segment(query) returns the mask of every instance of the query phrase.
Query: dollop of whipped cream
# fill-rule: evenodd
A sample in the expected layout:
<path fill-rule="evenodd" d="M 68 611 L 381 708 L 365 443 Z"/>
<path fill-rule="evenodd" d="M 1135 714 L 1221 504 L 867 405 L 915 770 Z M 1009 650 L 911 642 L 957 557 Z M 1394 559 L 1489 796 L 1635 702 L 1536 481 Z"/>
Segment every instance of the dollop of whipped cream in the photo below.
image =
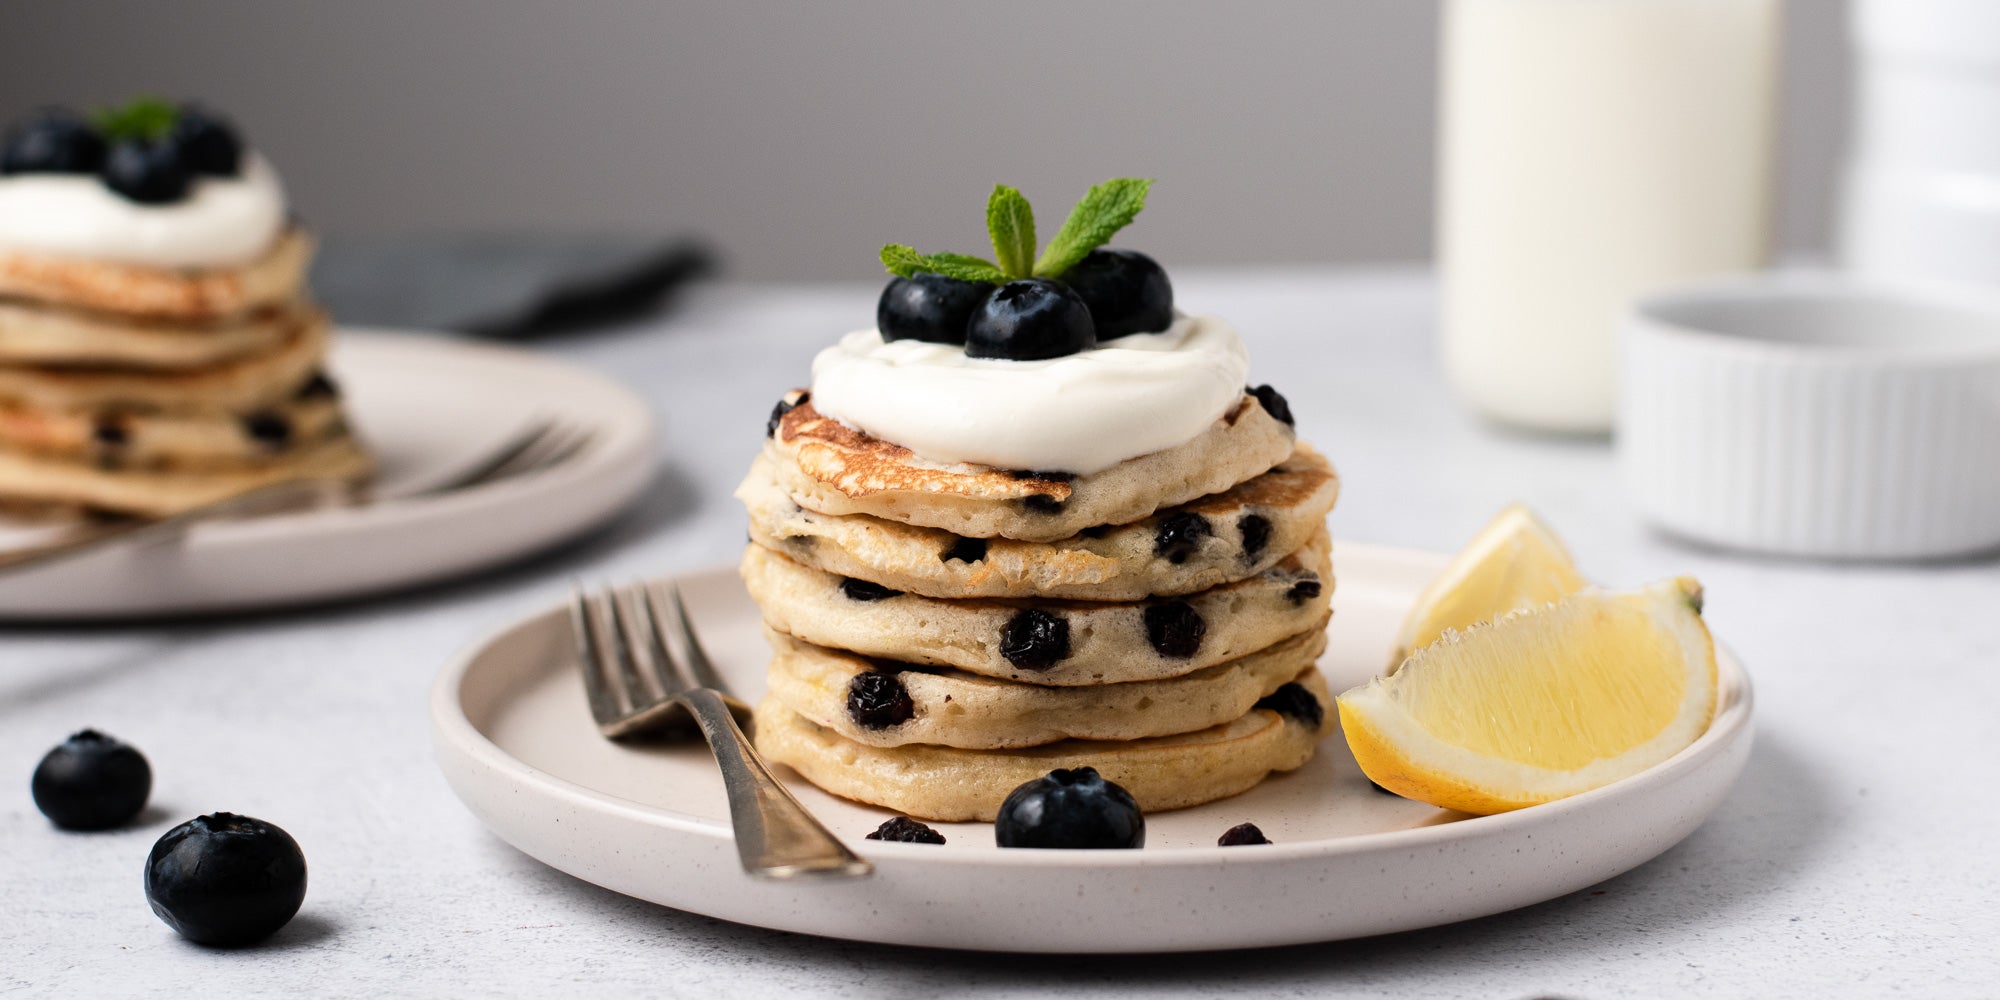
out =
<path fill-rule="evenodd" d="M 1005 469 L 1092 474 L 1131 458 L 1183 444 L 1202 434 L 1244 394 L 1249 365 L 1247 351 L 1235 328 L 1218 317 L 1179 315 L 1166 331 L 1117 337 L 1075 355 L 1036 361 L 968 358 L 959 346 L 910 340 L 884 341 L 876 329 L 855 331 L 819 353 L 813 364 L 812 406 L 822 414 L 939 463 L 969 462 Z"/>
<path fill-rule="evenodd" d="M 274 169 L 258 155 L 246 154 L 239 177 L 197 177 L 185 199 L 167 204 L 140 204 L 109 190 L 96 175 L 39 173 L 0 176 L 0 250 L 35 253 L 170 268 L 223 267 L 250 263 L 269 249 L 287 223 L 288 212 L 283 187 Z"/>

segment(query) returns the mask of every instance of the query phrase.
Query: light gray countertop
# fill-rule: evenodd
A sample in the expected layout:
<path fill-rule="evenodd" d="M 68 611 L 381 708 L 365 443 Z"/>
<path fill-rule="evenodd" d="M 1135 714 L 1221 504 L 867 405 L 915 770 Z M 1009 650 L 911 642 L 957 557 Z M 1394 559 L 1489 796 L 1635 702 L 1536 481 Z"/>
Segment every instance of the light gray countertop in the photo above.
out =
<path fill-rule="evenodd" d="M 632 512 L 568 550 L 472 581 L 347 605 L 238 619 L 120 627 L 0 628 L 0 788 L 0 949 L 0 993 L 107 996 L 136 994 L 621 995 L 1027 996 L 1390 996 L 1395 997 L 1992 996 L 2000 992 L 2000 811 L 1991 798 L 2000 770 L 2000 572 L 1992 561 L 1926 566 L 1842 566 L 1746 559 L 1680 545 L 1648 532 L 1624 503 L 1606 442 L 1516 436 L 1479 425 L 1449 399 L 1433 360 L 1433 286 L 1423 272 L 1298 269 L 1176 275 L 1181 304 L 1231 317 L 1251 342 L 1255 376 L 1289 396 L 1303 433 L 1339 464 L 1346 488 L 1332 521 L 1336 540 L 1453 549 L 1508 500 L 1526 500 L 1560 529 L 1592 577 L 1622 584 L 1693 572 L 1707 585 L 1711 626 L 1747 662 L 1757 686 L 1759 741 L 1737 790 L 1689 840 L 1632 873 L 1548 904 L 1455 926 L 1362 941 L 1235 954 L 1094 958 L 959 954 L 819 940 L 734 926 L 633 901 L 545 868 L 490 836 L 452 796 L 431 761 L 425 695 L 438 668 L 484 634 L 562 597 L 571 578 L 627 578 L 731 562 L 742 544 L 741 514 L 730 496 L 781 390 L 803 381 L 814 349 L 871 318 L 875 287 L 710 285 L 691 289 L 668 318 L 641 328 L 570 337 L 544 349 L 633 383 L 656 401 L 664 426 L 657 485 Z M 282 824 L 304 845 L 313 878 L 303 913 L 266 947 L 222 953 L 181 942 L 146 909 L 139 872 L 152 840 L 185 817 L 225 808 Z M 32 807 L 26 778 L 45 749 L 87 724 L 134 742 L 156 769 L 154 804 L 134 829 L 88 836 L 55 832 Z"/>

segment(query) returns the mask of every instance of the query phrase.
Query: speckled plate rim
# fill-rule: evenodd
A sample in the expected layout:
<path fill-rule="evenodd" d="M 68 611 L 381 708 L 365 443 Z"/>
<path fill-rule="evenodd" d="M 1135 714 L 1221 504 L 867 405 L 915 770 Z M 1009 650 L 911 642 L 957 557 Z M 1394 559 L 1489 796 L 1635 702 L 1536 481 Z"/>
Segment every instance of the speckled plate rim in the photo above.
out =
<path fill-rule="evenodd" d="M 919 845 L 856 841 L 854 845 L 879 866 L 875 878 L 848 883 L 757 882 L 736 869 L 731 831 L 719 820 L 631 801 L 534 768 L 490 740 L 469 717 L 463 700 L 467 678 L 484 652 L 564 612 L 554 607 L 497 633 L 444 668 L 433 687 L 430 710 L 439 762 L 455 792 L 493 832 L 538 860 L 614 891 L 736 922 L 813 934 L 916 945 L 1035 952 L 1131 952 L 1248 947 L 1338 939 L 1456 922 L 1550 899 L 1636 867 L 1686 837 L 1723 800 L 1742 768 L 1752 744 L 1754 699 L 1749 678 L 1734 653 L 1718 643 L 1718 712 L 1707 731 L 1690 747 L 1647 771 L 1591 792 L 1529 809 L 1406 829 L 1277 844 L 1258 848 L 1174 847 L 1125 852 L 1000 850 L 984 844 Z M 1250 931 L 1217 931 L 1213 924 L 1142 936 L 1100 930 L 1094 919 L 997 922 L 973 911 L 892 928 L 852 920 L 854 911 L 881 918 L 881 899 L 869 900 L 871 882 L 887 897 L 932 896 L 940 890 L 907 891 L 912 880 L 1007 885 L 1017 895 L 1038 871 L 1058 873 L 1057 882 L 1124 886 L 1119 876 L 1148 878 L 1179 895 L 1225 872 L 1230 884 L 1280 884 L 1335 871 L 1361 875 L 1378 861 L 1385 876 L 1427 855 L 1486 855 L 1490 864 L 1504 866 L 1505 851 L 1533 850 L 1538 833 L 1546 843 L 1614 816 L 1631 829 L 1651 826 L 1644 843 L 1582 844 L 1602 856 L 1566 859 L 1567 870 L 1540 878 L 1494 869 L 1498 884 L 1445 901 L 1448 905 L 1371 914 L 1356 910 Z M 661 890 L 654 877 L 614 871 L 619 865 L 560 841 L 587 828 L 606 836 L 603 823 L 623 824 L 661 838 L 658 854 L 691 884 Z M 1372 564 L 1399 566 L 1411 595 L 1444 558 L 1430 553 L 1347 544 L 1340 549 L 1344 589 Z M 500 795 L 533 798 L 538 807 L 567 818 L 570 828 L 552 842 L 530 814 L 497 815 L 490 804 Z M 684 587 L 735 585 L 733 566 L 678 575 Z M 1670 788 L 1697 785 L 1677 811 L 1659 805 Z M 1651 802 L 1652 823 L 1635 823 L 1631 810 Z M 1321 752 L 1344 752 L 1334 736 Z M 948 893 L 924 905 L 952 902 Z"/>

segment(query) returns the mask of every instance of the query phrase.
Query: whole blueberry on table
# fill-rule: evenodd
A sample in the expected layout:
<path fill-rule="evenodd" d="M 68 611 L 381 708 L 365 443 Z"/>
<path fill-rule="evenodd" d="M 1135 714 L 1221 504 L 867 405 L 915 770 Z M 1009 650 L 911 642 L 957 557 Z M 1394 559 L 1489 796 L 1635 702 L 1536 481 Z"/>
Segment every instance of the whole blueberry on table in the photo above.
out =
<path fill-rule="evenodd" d="M 1173 321 L 1173 293 L 1165 270 L 1149 256 L 1130 250 L 1101 248 L 1092 251 L 1061 275 L 1061 280 L 1079 295 L 1091 312 L 1098 338 L 1107 339 L 1132 334 L 1164 331 Z"/>
<path fill-rule="evenodd" d="M 146 804 L 153 781 L 149 764 L 137 749 L 91 729 L 84 729 L 49 751 L 38 765 L 31 778 L 31 794 L 38 809 L 60 828 L 75 830 L 100 830 L 119 826 L 133 819 Z"/>
<path fill-rule="evenodd" d="M 1093 348 L 1097 341 L 1096 329 L 1088 307 L 1074 291 L 1053 280 L 1029 278 L 1009 282 L 991 293 L 972 317 L 966 332 L 966 353 L 968 357 L 1013 360 L 1038 360 L 1066 356 Z"/>
<path fill-rule="evenodd" d="M 1245 822 L 1229 829 L 1218 838 L 1218 846 L 1239 846 L 1268 845 L 1272 843 L 1256 824 Z"/>
<path fill-rule="evenodd" d="M 909 277 L 897 277 L 887 284 L 878 302 L 877 315 L 878 330 L 885 342 L 905 339 L 956 345 L 965 344 L 968 325 L 975 312 L 993 291 L 994 286 L 985 283 L 960 280 L 933 273 L 920 273 Z"/>
<path fill-rule="evenodd" d="M 202 175 L 232 177 L 241 173 L 242 143 L 232 125 L 227 119 L 194 105 L 181 106 L 175 121 L 173 135 L 180 147 L 183 160 L 191 172 Z"/>
<path fill-rule="evenodd" d="M 933 844 L 940 845 L 946 843 L 946 838 L 928 825 L 909 818 L 899 816 L 882 823 L 877 830 L 866 835 L 865 839 L 882 841 Z"/>
<path fill-rule="evenodd" d="M 0 174 L 41 173 L 91 174 L 101 170 L 107 149 L 104 139 L 90 123 L 72 112 L 60 109 L 48 109 L 9 127 L 0 143 Z"/>
<path fill-rule="evenodd" d="M 223 947 L 244 945 L 263 939 L 286 924 L 297 913 L 307 892 L 307 866 L 297 842 L 279 827 L 250 817 L 221 812 L 197 817 L 170 830 L 154 846 L 146 862 L 144 878 L 146 896 L 154 912 L 179 934 L 200 944 Z"/>
<path fill-rule="evenodd" d="M 1123 787 L 1105 780 L 1093 767 L 1054 770 L 1013 790 L 1002 804 L 996 819 L 996 841 L 999 847 L 1110 849 L 1143 847 L 1145 835 L 1145 820 L 1135 800 Z"/>
<path fill-rule="evenodd" d="M 112 190 L 134 202 L 153 204 L 176 202 L 187 196 L 192 182 L 192 173 L 184 161 L 178 142 L 170 138 L 129 138 L 114 143 L 109 149 L 103 170 L 103 182 Z"/>

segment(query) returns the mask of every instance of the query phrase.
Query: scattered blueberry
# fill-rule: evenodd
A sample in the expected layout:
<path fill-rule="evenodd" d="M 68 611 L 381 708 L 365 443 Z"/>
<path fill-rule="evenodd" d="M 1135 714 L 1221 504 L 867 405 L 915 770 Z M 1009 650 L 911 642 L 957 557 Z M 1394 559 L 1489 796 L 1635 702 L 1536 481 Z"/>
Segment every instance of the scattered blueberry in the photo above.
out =
<path fill-rule="evenodd" d="M 1164 558 L 1174 564 L 1182 564 L 1197 551 L 1202 541 L 1212 535 L 1212 529 L 1208 520 L 1200 514 L 1189 511 L 1182 511 L 1163 517 L 1157 526 L 1154 550 L 1155 557 Z"/>
<path fill-rule="evenodd" d="M 102 830 L 122 825 L 136 816 L 147 802 L 153 780 L 148 762 L 137 749 L 91 729 L 84 729 L 49 751 L 36 767 L 31 780 L 31 795 L 38 809 L 59 827 L 72 830 Z"/>
<path fill-rule="evenodd" d="M 249 817 L 220 812 L 198 817 L 170 830 L 155 843 L 145 865 L 145 893 L 154 912 L 180 935 L 201 944 L 226 947 L 250 944 L 275 932 L 295 915 L 306 896 L 308 867 L 297 842 L 280 827 Z"/>
<path fill-rule="evenodd" d="M 1075 354 L 1095 346 L 1098 338 L 1090 312 L 1082 299 L 1066 286 L 1051 280 L 1031 278 L 1010 282 L 992 293 L 974 315 L 967 328 L 966 351 L 967 357 L 1015 360 L 1039 360 Z"/>
<path fill-rule="evenodd" d="M 1062 275 L 1061 280 L 1079 295 L 1090 311 L 1100 340 L 1131 334 L 1163 331 L 1173 323 L 1173 293 L 1165 270 L 1148 255 L 1129 250 L 1100 248 L 1092 251 Z"/>
<path fill-rule="evenodd" d="M 1246 822 L 1231 828 L 1223 833 L 1218 839 L 1217 844 L 1224 847 L 1233 846 L 1268 845 L 1272 843 L 1258 827 L 1252 823 Z"/>
<path fill-rule="evenodd" d="M 1296 581 L 1287 591 L 1285 597 L 1295 606 L 1302 606 L 1308 600 L 1316 599 L 1322 591 L 1322 582 L 1316 578 L 1309 578 Z"/>
<path fill-rule="evenodd" d="M 865 839 L 884 841 L 931 844 L 941 845 L 946 843 L 946 837 L 927 825 L 909 818 L 900 816 L 881 823 L 877 830 L 866 835 Z"/>
<path fill-rule="evenodd" d="M 1034 671 L 1047 670 L 1070 656 L 1070 626 L 1065 618 L 1043 609 L 1027 609 L 1017 613 L 1002 629 L 1000 652 L 1014 667 Z"/>
<path fill-rule="evenodd" d="M 41 173 L 93 174 L 102 169 L 106 154 L 106 143 L 94 127 L 75 113 L 60 109 L 48 109 L 7 129 L 4 140 L 0 140 L 0 174 Z"/>
<path fill-rule="evenodd" d="M 841 590 L 848 599 L 863 602 L 872 602 L 898 596 L 903 592 L 890 589 L 869 581 L 853 578 L 844 578 L 841 584 Z"/>
<path fill-rule="evenodd" d="M 1294 418 L 1286 399 L 1270 385 L 1264 385 L 1248 389 L 1249 393 L 1256 398 L 1263 408 L 1274 418 L 1290 426 L 1295 426 Z"/>
<path fill-rule="evenodd" d="M 958 537 L 941 555 L 941 561 L 946 562 L 956 560 L 968 563 L 975 563 L 985 559 L 988 549 L 988 540 L 983 538 Z"/>
<path fill-rule="evenodd" d="M 103 170 L 104 183 L 112 190 L 135 202 L 151 204 L 176 202 L 186 197 L 192 182 L 192 173 L 182 158 L 179 145 L 170 138 L 157 139 L 127 138 L 112 144 L 108 152 Z"/>
<path fill-rule="evenodd" d="M 1171 658 L 1185 659 L 1193 657 L 1198 650 L 1207 629 L 1201 615 L 1185 602 L 1173 601 L 1149 606 L 1143 611 L 1143 619 L 1149 642 L 1160 655 Z"/>
<path fill-rule="evenodd" d="M 293 432 L 292 422 L 282 414 L 270 412 L 259 412 L 243 418 L 244 431 L 253 441 L 270 450 L 282 450 L 291 444 Z"/>
<path fill-rule="evenodd" d="M 767 437 L 774 437 L 784 416 L 797 406 L 806 403 L 810 397 L 810 393 L 803 393 L 795 400 L 788 397 L 782 398 L 775 404 L 767 422 Z"/>
<path fill-rule="evenodd" d="M 1125 789 L 1102 778 L 1093 767 L 1053 770 L 1043 777 L 1022 784 L 1009 794 L 996 816 L 995 839 L 999 847 L 1109 849 L 1143 847 L 1146 822 L 1135 800 Z"/>
<path fill-rule="evenodd" d="M 1025 508 L 1037 514 L 1053 515 L 1061 512 L 1065 506 L 1065 502 L 1051 495 L 1038 493 L 1023 498 L 1022 503 Z"/>
<path fill-rule="evenodd" d="M 921 273 L 909 278 L 897 277 L 886 286 L 878 302 L 876 317 L 879 331 L 885 342 L 905 339 L 955 345 L 964 345 L 968 327 L 975 313 L 994 289 L 993 285 L 955 279 L 932 273 Z"/>
<path fill-rule="evenodd" d="M 914 718 L 914 703 L 902 682 L 893 674 L 871 671 L 855 675 L 849 683 L 846 704 L 849 715 L 862 728 L 879 730 L 893 727 Z"/>
<path fill-rule="evenodd" d="M 180 146 L 183 158 L 189 170 L 197 174 L 232 178 L 240 173 L 243 145 L 232 125 L 225 119 L 197 106 L 188 105 L 181 108 L 177 117 L 173 134 Z"/>
<path fill-rule="evenodd" d="M 1255 514 L 1244 514 L 1238 521 L 1238 528 L 1242 538 L 1243 551 L 1247 561 L 1255 561 L 1267 545 L 1273 529 L 1272 523 L 1263 516 Z"/>
<path fill-rule="evenodd" d="M 1318 699 L 1306 688 L 1295 682 L 1289 682 L 1256 703 L 1255 708 L 1272 710 L 1300 721 L 1310 728 L 1317 729 L 1323 720 L 1324 708 Z"/>

